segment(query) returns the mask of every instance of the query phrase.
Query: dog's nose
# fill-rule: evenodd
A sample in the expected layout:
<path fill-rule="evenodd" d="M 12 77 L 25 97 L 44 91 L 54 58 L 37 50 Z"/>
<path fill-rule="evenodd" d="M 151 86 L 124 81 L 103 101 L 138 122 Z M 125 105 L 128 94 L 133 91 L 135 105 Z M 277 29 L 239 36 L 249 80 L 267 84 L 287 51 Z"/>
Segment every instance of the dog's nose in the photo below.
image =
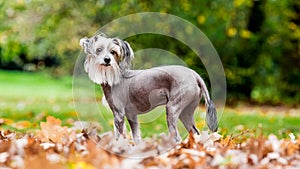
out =
<path fill-rule="evenodd" d="M 105 63 L 108 64 L 110 63 L 111 59 L 109 57 L 105 57 L 104 60 Z"/>

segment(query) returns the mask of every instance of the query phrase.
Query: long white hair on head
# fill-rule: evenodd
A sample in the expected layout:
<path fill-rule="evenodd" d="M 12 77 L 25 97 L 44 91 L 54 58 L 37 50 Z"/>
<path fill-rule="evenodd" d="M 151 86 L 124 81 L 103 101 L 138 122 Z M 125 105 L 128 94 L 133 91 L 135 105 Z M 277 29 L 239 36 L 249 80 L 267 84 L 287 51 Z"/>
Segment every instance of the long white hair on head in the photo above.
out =
<path fill-rule="evenodd" d="M 80 41 L 80 45 L 84 50 L 84 51 L 87 55 L 86 54 L 86 59 L 84 63 L 84 68 L 86 72 L 87 72 L 89 77 L 94 83 L 101 84 L 106 84 L 111 86 L 114 85 L 118 84 L 121 80 L 122 76 L 122 71 L 123 73 L 126 69 L 130 69 L 131 65 L 131 62 L 134 57 L 133 51 L 128 43 L 118 38 L 114 38 L 112 39 L 112 43 L 119 46 L 120 48 L 121 61 L 119 63 L 114 59 L 111 60 L 111 66 L 104 66 L 96 63 L 95 57 L 93 57 L 93 50 L 94 44 L 98 39 L 102 37 L 106 38 L 105 35 L 100 34 L 90 38 L 82 38 Z"/>

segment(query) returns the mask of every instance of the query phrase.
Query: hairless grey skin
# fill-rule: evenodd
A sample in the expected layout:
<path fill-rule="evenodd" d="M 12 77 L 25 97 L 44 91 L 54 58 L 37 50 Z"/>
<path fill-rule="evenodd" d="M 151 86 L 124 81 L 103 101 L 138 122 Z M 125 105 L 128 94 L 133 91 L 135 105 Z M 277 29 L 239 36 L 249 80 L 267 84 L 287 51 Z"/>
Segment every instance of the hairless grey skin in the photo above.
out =
<path fill-rule="evenodd" d="M 125 133 L 125 128 L 124 117 L 126 117 L 130 125 L 133 138 L 136 142 L 141 139 L 137 115 L 146 113 L 160 105 L 166 105 L 167 124 L 170 133 L 178 143 L 181 139 L 177 127 L 178 118 L 180 119 L 187 130 L 200 134 L 195 126 L 193 114 L 203 95 L 207 107 L 206 122 L 210 130 L 214 132 L 218 129 L 216 110 L 214 104 L 210 98 L 206 85 L 200 76 L 194 71 L 188 68 L 181 66 L 165 66 L 142 70 L 130 70 L 131 62 L 134 57 L 133 51 L 128 43 L 117 38 L 107 38 L 103 33 L 89 38 L 81 38 L 80 44 L 86 54 L 86 59 L 84 65 L 85 70 L 88 74 L 89 78 L 94 82 L 101 85 L 106 99 L 114 115 L 114 132 L 116 140 Z"/>

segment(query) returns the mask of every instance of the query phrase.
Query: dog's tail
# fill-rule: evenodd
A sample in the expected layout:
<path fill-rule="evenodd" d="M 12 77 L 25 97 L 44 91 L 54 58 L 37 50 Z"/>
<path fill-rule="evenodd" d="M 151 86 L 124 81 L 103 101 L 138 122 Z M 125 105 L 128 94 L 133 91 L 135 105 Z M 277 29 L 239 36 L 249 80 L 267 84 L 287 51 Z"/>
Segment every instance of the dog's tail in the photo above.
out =
<path fill-rule="evenodd" d="M 206 116 L 206 121 L 207 125 L 212 132 L 216 132 L 218 129 L 217 112 L 215 106 L 213 102 L 210 98 L 209 93 L 205 84 L 203 80 L 200 76 L 198 76 L 197 81 L 198 85 L 200 88 L 200 98 L 202 94 L 203 98 L 204 96 L 205 104 L 207 109 Z"/>

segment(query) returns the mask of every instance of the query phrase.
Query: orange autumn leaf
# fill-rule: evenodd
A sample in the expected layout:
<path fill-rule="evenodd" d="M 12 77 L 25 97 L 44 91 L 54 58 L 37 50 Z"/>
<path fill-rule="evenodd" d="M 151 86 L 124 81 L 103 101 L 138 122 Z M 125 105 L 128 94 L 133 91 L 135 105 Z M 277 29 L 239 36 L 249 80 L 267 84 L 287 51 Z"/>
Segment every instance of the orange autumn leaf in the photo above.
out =
<path fill-rule="evenodd" d="M 93 141 L 88 139 L 87 144 L 87 149 L 89 153 L 88 155 L 83 158 L 85 161 L 94 166 L 98 168 L 120 168 L 120 158 L 117 156 L 113 154 L 111 154 L 104 150 L 96 146 L 98 145 Z"/>
<path fill-rule="evenodd" d="M 48 160 L 50 159 L 47 159 L 47 154 L 44 152 L 43 152 L 36 155 L 26 156 L 24 158 L 24 168 L 27 169 L 42 169 L 40 168 L 47 169 L 65 169 L 68 168 L 61 163 L 55 163 Z"/>
<path fill-rule="evenodd" d="M 46 123 L 48 124 L 61 126 L 61 120 L 56 118 L 52 116 L 48 116 L 46 119 Z M 42 125 L 44 122 L 41 122 Z"/>
<path fill-rule="evenodd" d="M 226 138 L 221 140 L 220 143 L 220 145 L 224 148 L 230 148 L 234 147 L 234 144 L 232 142 L 232 138 L 229 134 L 227 137 L 226 135 Z"/>
<path fill-rule="evenodd" d="M 67 129 L 69 128 L 65 126 L 61 126 L 61 120 L 59 119 L 57 119 L 51 116 L 49 116 L 48 118 L 47 116 L 46 122 L 41 122 L 40 124 L 41 130 L 37 131 L 37 137 L 43 142 L 48 142 L 50 141 L 55 143 L 64 144 L 70 144 L 74 139 L 75 141 L 76 134 L 74 130 Z"/>
<path fill-rule="evenodd" d="M 193 148 L 195 144 L 195 140 L 194 135 L 192 131 L 190 131 L 188 136 L 188 140 L 187 143 L 183 143 L 183 141 L 181 146 L 184 148 Z"/>
<path fill-rule="evenodd" d="M 14 123 L 10 126 L 12 126 L 20 130 L 20 129 L 24 129 L 29 128 L 32 126 L 32 123 L 28 121 L 20 121 L 15 123 Z"/>

